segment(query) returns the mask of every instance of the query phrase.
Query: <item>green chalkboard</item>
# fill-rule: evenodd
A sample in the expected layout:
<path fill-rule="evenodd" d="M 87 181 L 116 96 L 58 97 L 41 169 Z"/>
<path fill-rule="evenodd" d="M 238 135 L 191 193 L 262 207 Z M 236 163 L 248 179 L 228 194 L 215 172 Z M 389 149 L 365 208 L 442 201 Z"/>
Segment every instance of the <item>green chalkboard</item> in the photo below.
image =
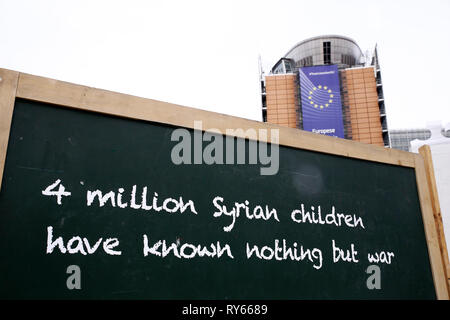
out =
<path fill-rule="evenodd" d="M 175 127 L 162 124 L 116 117 L 20 99 L 16 99 L 0 196 L 0 299 L 316 299 L 436 299 L 414 169 L 279 146 L 279 172 L 275 175 L 260 175 L 261 165 L 255 164 L 173 164 L 170 153 L 177 142 L 170 139 Z M 168 198 L 194 202 L 195 214 L 189 205 L 184 212 L 144 210 L 140 200 L 145 186 L 149 206 L 157 192 L 159 207 Z M 52 226 L 52 240 L 62 237 L 65 247 L 72 237 L 86 238 L 92 248 L 100 237 L 102 241 L 94 253 L 83 255 L 78 246 L 81 241 L 71 240 L 72 253 L 62 253 L 58 246 L 47 254 L 49 230 Z M 228 211 L 237 204 L 248 204 L 250 217 L 243 210 L 228 233 L 224 228 L 232 224 L 232 215 L 215 216 L 214 198 L 218 205 L 226 205 Z M 368 289 L 366 269 L 371 265 L 379 266 L 381 288 Z M 115 207 L 107 199 L 102 207 L 96 197 L 88 206 L 88 193 L 100 190 L 103 195 L 111 191 L 115 194 Z M 66 270 L 71 265 L 79 266 L 81 289 L 68 289 L 67 280 L 72 274 Z M 56 197 L 41 193 L 58 180 L 53 192 L 62 184 L 71 196 L 62 196 L 60 205 Z M 345 250 L 354 249 L 353 261 L 334 261 L 333 242 L 335 247 Z M 221 256 L 200 256 L 194 247 L 219 248 L 223 249 Z M 376 263 L 368 261 L 368 253 L 383 252 L 391 259 Z M 267 208 L 276 210 L 276 214 L 259 219 L 251 213 L 258 204 L 262 209 L 261 218 Z M 102 244 L 109 238 L 116 238 L 119 244 L 114 248 L 111 242 L 108 254 Z M 339 226 L 333 222 L 332 209 L 341 214 Z M 162 240 L 172 249 L 162 258 Z M 152 251 L 144 256 L 144 234 Z M 130 198 L 134 186 L 136 195 L 134 209 Z M 177 203 L 168 201 L 166 209 L 177 208 Z M 119 207 L 118 194 L 127 207 Z M 249 258 L 246 248 L 255 249 Z M 177 258 L 174 248 L 184 253 Z M 307 212 L 316 217 L 308 221 Z"/>

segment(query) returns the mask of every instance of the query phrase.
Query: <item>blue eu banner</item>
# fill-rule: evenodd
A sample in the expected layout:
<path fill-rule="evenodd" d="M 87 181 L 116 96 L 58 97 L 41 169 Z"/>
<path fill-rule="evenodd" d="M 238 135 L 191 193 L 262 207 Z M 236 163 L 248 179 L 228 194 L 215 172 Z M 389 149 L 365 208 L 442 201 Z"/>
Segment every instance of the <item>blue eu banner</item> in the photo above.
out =
<path fill-rule="evenodd" d="M 328 65 L 324 66 L 304 67 L 299 70 L 303 123 L 303 129 L 307 131 L 344 138 L 342 111 L 338 70 L 337 65 Z"/>

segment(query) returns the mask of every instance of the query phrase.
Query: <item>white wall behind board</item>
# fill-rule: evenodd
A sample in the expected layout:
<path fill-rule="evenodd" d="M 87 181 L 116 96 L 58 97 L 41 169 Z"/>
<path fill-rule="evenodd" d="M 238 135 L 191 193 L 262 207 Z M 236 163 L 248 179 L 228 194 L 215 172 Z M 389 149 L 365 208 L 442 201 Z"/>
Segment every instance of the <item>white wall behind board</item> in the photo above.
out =
<path fill-rule="evenodd" d="M 450 141 L 445 144 L 439 144 L 431 145 L 430 147 L 432 155 L 433 163 L 438 194 L 442 216 L 443 221 L 444 231 L 446 238 L 447 248 L 450 248 Z"/>
<path fill-rule="evenodd" d="M 448 251 L 450 248 L 450 138 L 444 137 L 441 133 L 443 128 L 446 130 L 450 127 L 450 123 L 442 128 L 441 121 L 435 121 L 427 123 L 427 127 L 431 132 L 431 137 L 427 140 L 418 140 L 418 139 L 411 141 L 411 151 L 417 153 L 419 148 L 424 145 L 428 145 L 430 146 L 438 195 L 442 218 L 447 247 Z"/>

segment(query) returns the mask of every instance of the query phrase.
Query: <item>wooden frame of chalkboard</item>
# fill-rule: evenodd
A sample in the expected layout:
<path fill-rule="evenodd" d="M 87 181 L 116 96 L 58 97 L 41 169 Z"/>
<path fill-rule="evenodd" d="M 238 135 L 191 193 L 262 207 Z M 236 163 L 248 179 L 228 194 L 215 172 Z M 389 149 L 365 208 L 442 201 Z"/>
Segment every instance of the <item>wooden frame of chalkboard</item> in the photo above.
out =
<path fill-rule="evenodd" d="M 442 218 L 441 210 L 439 202 L 439 198 L 435 178 L 433 162 L 432 158 L 431 149 L 429 145 L 425 145 L 418 149 L 420 154 L 424 158 L 425 168 L 427 172 L 427 180 L 430 191 L 432 207 L 437 230 L 438 236 L 440 242 L 441 254 L 444 266 L 444 271 L 448 280 L 449 287 L 450 289 L 450 264 L 448 255 L 447 244 L 444 232 L 444 228 Z"/>
<path fill-rule="evenodd" d="M 7 148 L 15 102 L 16 98 L 47 103 L 64 108 L 70 108 L 127 118 L 154 122 L 193 129 L 195 120 L 203 120 L 203 131 L 210 131 L 210 128 L 217 128 L 223 132 L 227 129 L 241 128 L 245 130 L 250 128 L 257 129 L 279 129 L 279 144 L 284 146 L 340 156 L 406 167 L 414 168 L 415 172 L 418 192 L 436 294 L 439 299 L 449 299 L 449 290 L 447 273 L 443 255 L 448 253 L 443 249 L 439 235 L 439 227 L 434 217 L 437 213 L 432 210 L 436 208 L 436 199 L 432 197 L 429 182 L 435 178 L 428 174 L 425 161 L 422 155 L 360 143 L 348 140 L 329 137 L 266 123 L 239 118 L 226 115 L 168 103 L 74 84 L 4 69 L 0 70 L 0 184 L 2 179 L 7 153 Z M 236 131 L 235 136 L 239 138 L 249 138 L 243 133 Z M 270 142 L 270 135 L 257 138 L 261 141 Z"/>

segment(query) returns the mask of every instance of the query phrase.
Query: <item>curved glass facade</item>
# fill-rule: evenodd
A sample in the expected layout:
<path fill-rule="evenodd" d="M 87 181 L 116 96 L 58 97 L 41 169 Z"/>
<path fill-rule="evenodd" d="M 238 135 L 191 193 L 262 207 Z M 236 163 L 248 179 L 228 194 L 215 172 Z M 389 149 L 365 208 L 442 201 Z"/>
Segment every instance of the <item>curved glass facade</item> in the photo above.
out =
<path fill-rule="evenodd" d="M 337 64 L 339 69 L 362 65 L 361 59 L 363 55 L 361 50 L 354 40 L 346 37 L 333 35 L 328 35 L 326 36 L 315 37 L 300 42 L 291 49 L 284 57 L 287 58 L 292 59 L 297 67 L 311 66 L 329 64 Z"/>

